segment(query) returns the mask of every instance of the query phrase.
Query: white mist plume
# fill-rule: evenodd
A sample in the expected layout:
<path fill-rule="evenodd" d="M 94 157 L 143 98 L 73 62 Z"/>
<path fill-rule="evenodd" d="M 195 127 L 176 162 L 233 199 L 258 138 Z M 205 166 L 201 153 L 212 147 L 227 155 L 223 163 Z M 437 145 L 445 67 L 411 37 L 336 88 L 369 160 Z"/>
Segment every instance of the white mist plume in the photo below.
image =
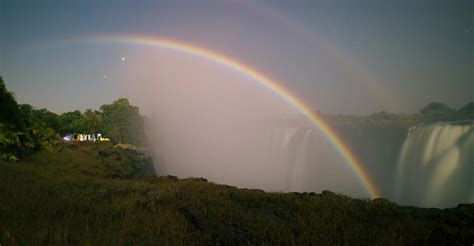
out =
<path fill-rule="evenodd" d="M 257 188 L 274 191 L 319 191 L 326 189 L 362 197 L 365 192 L 347 165 L 319 131 L 306 121 L 295 121 L 299 113 L 280 96 L 275 94 L 257 82 L 228 68 L 193 57 L 174 56 L 163 50 L 156 57 L 165 56 L 170 59 L 162 60 L 150 58 L 148 62 L 141 62 L 140 67 L 134 69 L 134 74 L 124 74 L 124 80 L 129 82 L 122 85 L 124 95 L 129 95 L 133 101 L 145 106 L 145 111 L 153 112 L 153 129 L 151 141 L 158 175 L 175 175 L 182 178 L 189 177 L 204 177 L 215 182 L 250 188 Z"/>

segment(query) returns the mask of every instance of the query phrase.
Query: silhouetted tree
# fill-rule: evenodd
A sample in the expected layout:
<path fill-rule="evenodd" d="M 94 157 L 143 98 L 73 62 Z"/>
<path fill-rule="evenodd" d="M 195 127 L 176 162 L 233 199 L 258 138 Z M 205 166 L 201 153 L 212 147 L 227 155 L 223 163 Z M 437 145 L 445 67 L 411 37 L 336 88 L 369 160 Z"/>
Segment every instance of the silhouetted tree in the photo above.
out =
<path fill-rule="evenodd" d="M 474 102 L 471 102 L 467 104 L 458 110 L 458 114 L 460 114 L 468 116 L 474 116 Z"/>
<path fill-rule="evenodd" d="M 2 78 L 0 76 L 0 158 L 12 161 L 16 160 L 20 157 L 34 152 L 47 147 L 51 147 L 59 142 L 59 136 L 53 128 L 57 128 L 59 125 L 57 115 L 45 109 L 38 110 L 27 104 L 22 105 L 18 105 L 13 94 L 8 91 Z"/>
<path fill-rule="evenodd" d="M 13 126 L 14 130 L 23 130 L 25 125 L 23 120 L 19 111 L 18 105 L 14 97 L 13 93 L 9 92 L 7 89 L 2 77 L 0 75 L 0 123 L 3 123 L 5 125 L 9 125 Z"/>

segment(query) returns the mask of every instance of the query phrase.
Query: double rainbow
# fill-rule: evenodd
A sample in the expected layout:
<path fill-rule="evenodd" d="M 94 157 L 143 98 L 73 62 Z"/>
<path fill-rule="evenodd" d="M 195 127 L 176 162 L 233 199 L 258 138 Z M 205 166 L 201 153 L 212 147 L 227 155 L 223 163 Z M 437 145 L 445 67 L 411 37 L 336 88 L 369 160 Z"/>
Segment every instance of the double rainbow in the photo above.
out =
<path fill-rule="evenodd" d="M 143 45 L 153 47 L 163 48 L 180 52 L 200 57 L 222 65 L 242 74 L 254 80 L 280 96 L 308 118 L 328 139 L 354 172 L 366 190 L 372 198 L 381 197 L 381 194 L 371 179 L 361 163 L 337 134 L 322 118 L 300 99 L 280 84 L 263 74 L 248 66 L 233 59 L 209 50 L 173 40 L 156 37 L 130 36 L 101 36 L 93 39 L 95 41 L 109 43 L 117 43 Z"/>

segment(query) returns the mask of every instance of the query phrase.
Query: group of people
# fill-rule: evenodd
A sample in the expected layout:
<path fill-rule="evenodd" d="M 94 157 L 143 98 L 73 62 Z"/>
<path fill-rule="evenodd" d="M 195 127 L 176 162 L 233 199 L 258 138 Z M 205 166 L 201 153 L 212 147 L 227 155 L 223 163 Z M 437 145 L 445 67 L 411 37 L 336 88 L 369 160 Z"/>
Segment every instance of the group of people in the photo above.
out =
<path fill-rule="evenodd" d="M 85 134 L 78 134 L 74 133 L 72 134 L 68 134 L 62 137 L 63 141 L 70 142 L 80 142 L 87 141 L 92 142 L 107 141 L 111 141 L 107 138 L 103 138 L 101 133 Z"/>

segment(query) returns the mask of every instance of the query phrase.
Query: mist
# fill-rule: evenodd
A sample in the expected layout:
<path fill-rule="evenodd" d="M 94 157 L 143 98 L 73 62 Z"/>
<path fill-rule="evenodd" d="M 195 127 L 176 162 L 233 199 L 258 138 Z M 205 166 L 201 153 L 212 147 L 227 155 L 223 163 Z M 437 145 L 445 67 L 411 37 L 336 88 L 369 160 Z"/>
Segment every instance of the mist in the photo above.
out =
<path fill-rule="evenodd" d="M 323 134 L 292 105 L 283 98 L 256 81 L 228 67 L 197 57 L 168 50 L 156 49 L 152 51 L 137 49 L 127 55 L 126 66 L 121 67 L 114 80 L 113 93 L 129 98 L 133 104 L 139 105 L 142 113 L 151 116 L 148 139 L 157 175 L 172 175 L 180 178 L 203 177 L 213 182 L 245 188 L 252 188 L 280 192 L 319 192 L 327 190 L 355 197 L 370 198 L 369 194 L 360 179 Z M 417 187 L 404 187 L 401 191 L 399 183 L 404 179 L 398 177 L 400 160 L 405 158 L 402 148 L 409 137 L 409 126 L 389 121 L 379 120 L 377 124 L 348 122 L 340 124 L 337 120 L 329 123 L 360 161 L 368 175 L 384 197 L 403 205 L 446 207 L 473 200 L 471 195 L 449 196 L 445 199 L 425 198 L 427 190 L 421 189 L 424 171 L 409 175 Z M 425 141 L 417 141 L 410 153 L 429 144 Z M 457 187 L 470 187 L 469 178 L 463 178 Z M 431 164 L 435 166 L 458 165 L 455 163 L 444 163 L 440 161 Z M 344 104 L 344 101 L 333 99 L 333 104 Z M 466 188 L 464 194 L 472 194 L 472 188 Z M 415 169 L 419 163 L 410 163 Z M 465 168 L 470 169 L 469 165 L 463 164 Z"/>
<path fill-rule="evenodd" d="M 394 244 L 399 245 L 470 245 L 474 239 L 474 1 L 410 1 L 323 1 L 182 0 L 172 1 L 74 1 L 0 0 L 0 211 L 0 245 L 63 244 L 153 244 L 244 245 L 248 244 L 291 245 L 321 244 L 344 245 L 356 242 L 366 245 Z"/>
<path fill-rule="evenodd" d="M 306 119 L 301 117 L 299 112 L 283 98 L 257 82 L 222 65 L 206 62 L 199 58 L 158 50 L 154 57 L 141 62 L 139 66 L 122 73 L 123 81 L 137 81 L 137 83 L 119 85 L 125 95 L 151 115 L 152 121 L 149 139 L 156 170 L 158 175 L 173 175 L 181 178 L 192 177 L 204 177 L 213 182 L 226 184 L 244 188 L 254 188 L 269 191 L 279 191 L 318 192 L 328 190 L 356 196 L 368 197 L 368 195 L 348 166 L 324 136 Z M 163 55 L 168 59 L 157 59 Z"/>

